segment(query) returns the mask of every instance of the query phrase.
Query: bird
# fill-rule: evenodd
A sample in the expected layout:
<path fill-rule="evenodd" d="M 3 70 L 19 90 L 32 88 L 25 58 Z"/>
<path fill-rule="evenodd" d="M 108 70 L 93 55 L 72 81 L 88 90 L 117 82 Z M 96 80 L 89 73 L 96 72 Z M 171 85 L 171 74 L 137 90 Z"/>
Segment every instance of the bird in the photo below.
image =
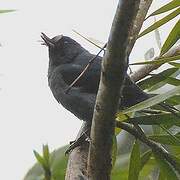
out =
<path fill-rule="evenodd" d="M 48 79 L 48 83 L 53 95 L 57 101 L 59 103 L 65 108 L 72 113 L 79 119 L 84 121 L 86 125 L 84 126 L 90 128 L 97 94 L 100 80 L 102 58 L 101 56 L 97 56 L 91 53 L 70 37 L 62 35 L 58 35 L 50 39 L 45 33 L 42 33 L 41 36 L 44 45 L 48 47 L 49 56 Z M 131 107 L 132 106 L 149 98 L 149 94 L 145 93 L 136 83 L 131 80 L 128 74 L 125 75 L 125 81 L 120 99 L 120 104 L 119 109 Z M 93 57 L 97 57 L 96 58 L 91 65 L 78 81 L 75 83 L 67 93 L 67 90 L 71 84 L 81 73 L 89 62 Z"/>

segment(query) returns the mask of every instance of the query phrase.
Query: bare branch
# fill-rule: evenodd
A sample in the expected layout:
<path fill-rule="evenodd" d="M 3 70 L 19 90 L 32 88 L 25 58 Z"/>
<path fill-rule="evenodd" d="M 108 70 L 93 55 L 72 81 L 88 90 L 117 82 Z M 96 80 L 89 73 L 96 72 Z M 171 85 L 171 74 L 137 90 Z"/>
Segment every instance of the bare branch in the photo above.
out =
<path fill-rule="evenodd" d="M 128 65 L 128 56 L 130 52 L 129 48 L 129 43 L 135 42 L 131 38 L 132 30 L 135 18 L 139 9 L 139 5 L 140 1 L 128 0 L 120 0 L 115 15 L 112 26 L 111 31 L 107 45 L 107 49 L 103 58 L 102 67 L 101 78 L 95 106 L 93 119 L 91 129 L 91 139 L 89 155 L 88 164 L 88 179 L 92 180 L 96 179 L 103 180 L 108 180 L 110 179 L 112 164 L 111 159 L 112 145 L 114 133 L 115 121 L 114 121 L 119 101 L 119 97 L 122 89 Z"/>
<path fill-rule="evenodd" d="M 87 161 L 89 145 L 88 143 L 85 143 L 80 146 L 76 147 L 70 154 L 69 156 L 68 163 L 67 167 L 65 180 L 79 180 L 81 179 L 86 180 L 87 178 Z"/>
<path fill-rule="evenodd" d="M 82 144 L 81 145 L 73 147 L 68 149 L 68 152 L 66 149 L 66 154 L 69 153 L 68 165 L 67 166 L 66 175 L 65 180 L 77 180 L 81 179 L 86 180 L 87 178 L 87 161 L 88 155 L 89 143 L 84 141 L 80 143 Z M 88 128 L 88 124 L 85 122 L 84 122 L 81 127 L 77 136 L 77 139 L 82 136 L 82 135 Z M 87 134 L 88 136 L 90 135 L 88 134 Z"/>
<path fill-rule="evenodd" d="M 87 171 L 87 166 L 86 168 L 87 162 L 88 148 L 88 144 L 86 144 L 87 147 L 79 149 L 79 147 L 77 147 L 71 152 L 69 157 L 68 166 L 66 174 L 66 180 L 72 180 L 76 179 L 82 175 L 86 175 L 86 173 L 83 173 Z M 131 44 L 129 50 L 127 51 L 127 55 L 129 55 L 131 50 L 138 35 L 144 20 L 148 10 L 152 2 L 152 0 L 141 0 L 139 8 L 137 18 L 136 16 L 135 22 L 131 32 L 132 35 L 129 41 L 131 41 Z M 103 157 L 103 154 L 100 154 L 101 157 L 105 159 L 105 157 Z M 96 110 L 98 110 L 98 105 L 96 105 Z M 118 33 L 121 36 L 124 34 L 120 34 L 120 30 Z M 121 27 L 122 30 L 125 27 Z M 131 10 L 129 9 L 128 9 L 127 12 Z M 134 0 L 132 0 L 133 3 Z M 127 15 L 126 19 L 128 17 Z M 119 51 L 119 49 L 116 50 Z M 109 92 L 112 93 L 112 92 L 113 91 Z M 96 162 L 98 160 L 97 158 Z M 119 73 L 118 76 L 119 78 Z M 104 168 L 103 171 L 105 170 Z M 84 179 L 86 179 L 85 177 Z M 118 36 L 117 37 L 118 39 Z M 103 150 L 102 151 L 103 153 Z M 73 171 L 74 170 L 76 171 Z M 99 180 L 99 177 L 98 178 Z"/>

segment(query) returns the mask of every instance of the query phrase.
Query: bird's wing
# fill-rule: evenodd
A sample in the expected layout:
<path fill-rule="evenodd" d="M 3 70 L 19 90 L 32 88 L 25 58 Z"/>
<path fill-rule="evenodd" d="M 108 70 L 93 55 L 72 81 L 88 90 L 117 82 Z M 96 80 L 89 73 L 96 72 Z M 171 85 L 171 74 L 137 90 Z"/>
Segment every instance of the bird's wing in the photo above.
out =
<path fill-rule="evenodd" d="M 99 66 L 93 66 L 88 69 L 74 85 L 74 87 L 78 87 L 84 92 L 89 93 L 93 93 L 93 94 L 97 93 L 98 88 L 99 84 L 100 76 L 100 72 L 101 70 Z M 69 85 L 79 76 L 84 69 L 84 67 L 80 65 L 72 64 L 65 64 L 67 65 L 63 65 L 63 66 L 61 69 L 61 73 L 64 81 Z"/>

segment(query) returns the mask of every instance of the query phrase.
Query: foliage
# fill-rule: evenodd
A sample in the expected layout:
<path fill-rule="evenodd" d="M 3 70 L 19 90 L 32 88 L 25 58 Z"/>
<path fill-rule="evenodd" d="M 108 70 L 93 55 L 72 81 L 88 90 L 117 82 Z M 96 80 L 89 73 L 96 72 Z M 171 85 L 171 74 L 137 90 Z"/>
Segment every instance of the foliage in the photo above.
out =
<path fill-rule="evenodd" d="M 5 13 L 13 12 L 17 10 L 12 10 L 14 9 L 10 10 L 0 10 L 0 14 Z"/>
<path fill-rule="evenodd" d="M 49 154 L 48 146 L 46 145 L 47 146 L 43 146 L 43 156 L 39 155 L 40 154 L 35 151 L 34 151 L 36 158 L 38 162 L 29 170 L 24 179 L 25 180 L 59 180 L 64 179 L 65 175 L 66 165 L 67 167 L 67 157 L 65 156 L 65 152 L 67 148 L 67 146 L 65 146 L 53 151 L 53 152 Z M 50 176 L 48 176 L 49 179 L 47 179 L 47 175 L 50 171 Z"/>
<path fill-rule="evenodd" d="M 151 126 L 153 130 L 147 137 L 151 141 L 159 143 L 168 149 L 169 154 L 180 168 L 180 128 L 179 130 L 180 122 L 180 113 L 170 113 L 158 107 L 156 104 L 166 102 L 176 106 L 174 110 L 178 109 L 178 105 L 180 104 L 180 80 L 178 79 L 180 64 L 178 61 L 180 58 L 180 53 L 170 57 L 164 57 L 163 55 L 171 49 L 176 44 L 180 37 L 180 22 L 178 19 L 161 48 L 159 57 L 154 61 L 144 61 L 132 64 L 133 65 L 148 64 L 159 64 L 157 65 L 169 64 L 168 68 L 159 73 L 151 75 L 145 79 L 141 80 L 138 84 L 140 87 L 148 92 L 151 92 L 163 87 L 168 84 L 174 87 L 164 93 L 157 95 L 134 106 L 119 112 L 117 116 L 117 120 L 130 124 Z M 138 140 L 135 140 L 131 151 L 124 153 L 119 153 L 117 157 L 115 157 L 117 149 L 116 141 L 115 140 L 112 160 L 116 161 L 112 173 L 112 180 L 117 180 L 119 179 L 124 180 L 129 179 L 138 180 L 152 179 L 175 180 L 179 178 L 180 174 L 164 159 L 148 147 L 144 147 Z M 51 176 L 51 180 L 59 180 L 64 179 L 67 159 L 64 154 L 65 148 L 61 148 L 49 154 L 48 147 L 44 145 L 43 150 L 43 156 L 34 151 L 38 163 L 34 165 L 32 169 L 28 172 L 24 179 L 25 180 L 43 180 L 46 176 L 46 172 L 50 172 Z M 146 29 L 139 34 L 139 38 L 159 28 L 180 14 L 180 0 L 173 0 L 148 16 L 146 19 L 164 13 L 169 13 Z M 121 133 L 118 129 L 116 134 Z"/>

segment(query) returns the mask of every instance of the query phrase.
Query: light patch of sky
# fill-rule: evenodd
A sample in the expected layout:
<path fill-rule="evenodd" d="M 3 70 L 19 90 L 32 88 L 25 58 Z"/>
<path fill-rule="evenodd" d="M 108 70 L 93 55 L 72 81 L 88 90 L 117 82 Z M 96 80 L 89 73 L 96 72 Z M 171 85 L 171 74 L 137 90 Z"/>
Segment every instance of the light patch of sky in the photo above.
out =
<path fill-rule="evenodd" d="M 0 43 L 3 45 L 0 48 L 0 99 L 1 115 L 0 124 L 1 160 L 0 169 L 4 169 L 1 172 L 1 178 L 11 180 L 9 179 L 17 180 L 22 179 L 25 173 L 35 161 L 32 151 L 34 149 L 41 151 L 41 147 L 42 143 L 48 143 L 51 149 L 57 148 L 67 143 L 75 138 L 81 123 L 76 117 L 67 111 L 55 101 L 47 85 L 47 76 L 48 56 L 46 47 L 40 46 L 40 32 L 44 32 L 51 37 L 58 34 L 62 34 L 71 36 L 92 52 L 95 53 L 99 50 L 72 32 L 72 28 L 89 37 L 105 42 L 107 41 L 108 36 L 116 7 L 118 1 L 109 1 L 97 0 L 88 1 L 80 0 L 76 1 L 54 0 L 53 1 L 35 0 L 28 1 L 20 0 L 13 1 L 8 1 L 0 2 L 0 9 L 18 9 L 14 12 L 0 15 L 1 28 L 0 29 Z M 131 57 L 131 59 L 142 60 L 144 54 L 149 48 L 154 47 L 157 49 L 153 34 L 149 34 L 137 42 Z M 152 10 L 157 8 L 168 1 L 156 0 L 153 5 Z M 167 31 L 162 32 L 163 39 L 168 32 Z M 144 24 L 148 26 L 150 22 Z M 165 28 L 169 28 L 169 24 Z"/>

